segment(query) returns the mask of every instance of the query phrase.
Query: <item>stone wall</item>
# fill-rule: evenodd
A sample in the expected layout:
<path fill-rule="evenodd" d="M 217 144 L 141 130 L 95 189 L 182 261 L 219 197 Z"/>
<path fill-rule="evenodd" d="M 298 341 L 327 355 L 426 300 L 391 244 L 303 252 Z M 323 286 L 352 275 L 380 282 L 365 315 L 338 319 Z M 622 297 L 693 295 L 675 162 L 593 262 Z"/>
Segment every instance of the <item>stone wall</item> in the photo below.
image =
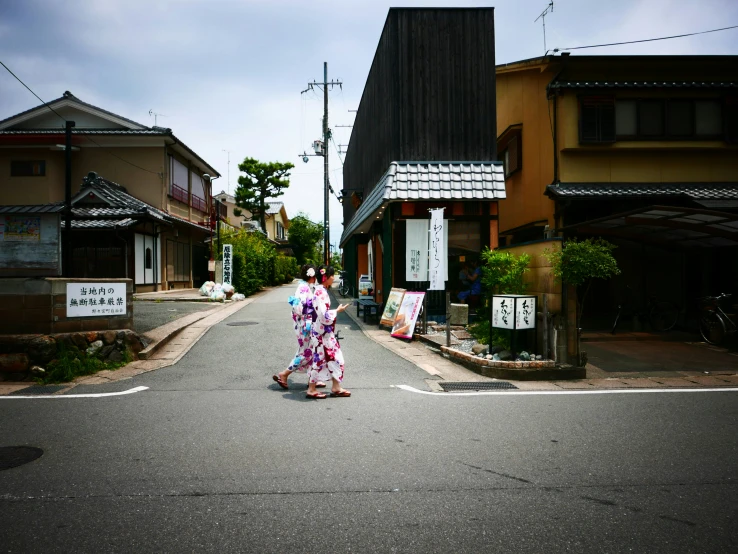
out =
<path fill-rule="evenodd" d="M 31 378 L 31 368 L 35 366 L 44 368 L 53 360 L 57 358 L 60 348 L 73 346 L 87 354 L 108 362 L 120 362 L 124 360 L 126 350 L 135 358 L 145 346 L 137 334 L 129 330 L 109 330 L 74 333 L 67 333 L 47 335 L 0 335 L 0 380 L 8 380 L 19 381 Z"/>
<path fill-rule="evenodd" d="M 77 279 L 55 278 L 1 278 L 0 283 L 0 335 L 11 334 L 47 334 L 128 329 L 133 328 L 133 284 L 131 279 Z M 67 317 L 67 283 L 126 283 L 126 313 L 118 316 Z"/>

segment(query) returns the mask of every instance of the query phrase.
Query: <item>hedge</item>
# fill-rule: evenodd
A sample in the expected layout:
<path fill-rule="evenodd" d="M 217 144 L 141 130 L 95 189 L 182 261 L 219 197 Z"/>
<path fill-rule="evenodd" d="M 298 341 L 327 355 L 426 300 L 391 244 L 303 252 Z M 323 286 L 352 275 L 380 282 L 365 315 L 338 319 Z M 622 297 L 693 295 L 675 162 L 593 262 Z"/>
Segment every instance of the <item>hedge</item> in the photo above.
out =
<path fill-rule="evenodd" d="M 261 233 L 241 229 L 221 234 L 221 244 L 233 244 L 233 268 L 232 283 L 236 291 L 247 296 L 251 295 L 265 287 L 283 284 L 291 281 L 298 275 L 299 271 L 297 260 L 293 257 L 283 255 L 277 252 L 273 244 Z M 218 256 L 222 258 L 222 251 Z"/>

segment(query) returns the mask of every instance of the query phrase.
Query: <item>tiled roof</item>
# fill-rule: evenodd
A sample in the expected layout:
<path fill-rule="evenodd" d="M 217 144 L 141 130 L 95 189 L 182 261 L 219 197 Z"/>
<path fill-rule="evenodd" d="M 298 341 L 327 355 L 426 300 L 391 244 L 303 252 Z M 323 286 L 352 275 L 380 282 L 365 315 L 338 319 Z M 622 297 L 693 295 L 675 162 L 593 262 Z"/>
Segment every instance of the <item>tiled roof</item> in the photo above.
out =
<path fill-rule="evenodd" d="M 117 226 L 128 226 L 137 220 L 149 218 L 167 223 L 179 223 L 203 230 L 208 230 L 205 226 L 199 224 L 162 211 L 130 195 L 124 187 L 116 183 L 103 178 L 92 172 L 83 181 L 82 190 L 72 199 L 73 207 L 73 215 L 82 219 L 74 219 L 72 224 L 76 227 L 95 228 L 111 228 Z M 89 197 L 91 193 L 108 206 L 92 205 L 86 205 L 82 200 Z"/>
<path fill-rule="evenodd" d="M 53 106 L 56 104 L 66 100 L 75 102 L 111 116 L 117 119 L 125 121 L 134 126 L 137 126 L 146 129 L 146 126 L 124 117 L 104 109 L 85 102 L 76 97 L 70 91 L 65 91 L 62 97 L 56 99 L 46 103 L 47 106 Z M 27 114 L 46 106 L 39 105 L 9 117 L 0 121 L 0 126 L 1 126 L 8 121 L 23 115 Z"/>
<path fill-rule="evenodd" d="M 418 201 L 429 200 L 450 200 L 473 201 L 503 199 L 506 197 L 504 172 L 502 162 L 483 161 L 485 162 L 393 162 L 383 177 L 367 196 L 344 230 L 341 239 L 341 244 L 349 238 L 381 207 L 392 202 L 410 200 Z"/>
<path fill-rule="evenodd" d="M 738 88 L 738 81 L 734 82 L 698 81 L 553 81 L 547 87 L 551 89 L 580 89 L 611 88 L 628 89 L 637 88 L 641 89 L 646 88 L 684 88 L 715 89 Z"/>
<path fill-rule="evenodd" d="M 127 227 L 138 222 L 134 219 L 128 218 L 119 220 L 109 219 L 85 220 L 79 220 L 73 219 L 71 222 L 72 228 L 77 229 L 112 229 L 122 227 Z"/>
<path fill-rule="evenodd" d="M 152 136 L 167 136 L 171 134 L 171 130 L 158 128 L 146 129 L 96 129 L 72 128 L 72 135 L 126 135 L 139 136 L 143 135 Z M 44 129 L 6 129 L 0 130 L 0 135 L 54 135 L 66 133 L 63 127 L 58 128 Z"/>
<path fill-rule="evenodd" d="M 267 214 L 275 214 L 279 213 L 281 209 L 284 205 L 283 202 L 268 202 L 267 201 L 268 207 L 266 211 Z"/>
<path fill-rule="evenodd" d="M 592 198 L 597 199 L 620 198 L 655 197 L 666 197 L 685 196 L 695 200 L 738 200 L 738 183 L 721 183 L 700 182 L 696 183 L 561 183 L 547 186 L 546 195 L 557 197 L 572 198 Z"/>

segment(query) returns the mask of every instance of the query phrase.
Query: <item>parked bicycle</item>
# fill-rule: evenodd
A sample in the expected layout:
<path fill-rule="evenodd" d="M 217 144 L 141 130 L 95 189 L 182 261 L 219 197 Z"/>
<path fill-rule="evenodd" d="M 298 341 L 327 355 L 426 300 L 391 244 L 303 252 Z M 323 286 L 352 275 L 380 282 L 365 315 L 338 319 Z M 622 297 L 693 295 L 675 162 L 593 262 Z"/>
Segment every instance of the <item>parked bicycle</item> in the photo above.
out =
<path fill-rule="evenodd" d="M 633 315 L 639 317 L 641 321 L 649 321 L 652 331 L 663 332 L 671 330 L 676 324 L 679 316 L 679 310 L 677 306 L 671 302 L 658 300 L 652 295 L 648 300 L 646 305 L 643 309 L 635 311 Z M 616 334 L 616 329 L 623 313 L 631 303 L 632 295 L 632 291 L 631 287 L 626 287 L 626 295 L 623 301 L 618 305 L 618 309 L 611 332 L 612 334 Z"/>
<path fill-rule="evenodd" d="M 338 291 L 341 296 L 346 297 L 350 295 L 351 291 L 351 287 L 350 283 L 346 279 L 346 271 L 339 271 Z"/>
<path fill-rule="evenodd" d="M 723 293 L 716 297 L 709 296 L 701 298 L 703 305 L 699 321 L 699 326 L 700 332 L 704 340 L 709 343 L 715 345 L 719 345 L 723 343 L 727 335 L 738 333 L 738 326 L 722 308 L 721 303 L 731 298 L 733 294 L 727 294 Z"/>

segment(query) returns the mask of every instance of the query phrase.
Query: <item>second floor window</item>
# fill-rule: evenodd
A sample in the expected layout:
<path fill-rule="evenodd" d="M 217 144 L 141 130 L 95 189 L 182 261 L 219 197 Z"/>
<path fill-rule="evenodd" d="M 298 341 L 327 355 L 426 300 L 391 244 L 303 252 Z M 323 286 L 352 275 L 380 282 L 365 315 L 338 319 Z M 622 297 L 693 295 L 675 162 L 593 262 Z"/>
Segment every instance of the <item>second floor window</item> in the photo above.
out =
<path fill-rule="evenodd" d="M 45 170 L 46 168 L 45 161 L 41 160 L 24 161 L 15 161 L 11 161 L 11 177 L 45 176 Z"/>
<path fill-rule="evenodd" d="M 603 96 L 587 96 L 579 98 L 579 133 L 580 143 L 607 143 L 619 140 L 724 140 L 731 142 L 738 139 L 738 103 L 730 99 L 656 99 L 618 98 Z M 731 102 L 735 102 L 735 108 L 731 107 Z M 731 113 L 735 121 L 731 123 Z"/>
<path fill-rule="evenodd" d="M 188 203 L 188 176 L 189 172 L 187 166 L 182 163 L 173 156 L 170 156 L 170 183 L 169 194 L 175 199 L 181 202 Z"/>
<path fill-rule="evenodd" d="M 286 239 L 285 238 L 285 229 L 283 225 L 279 222 L 276 222 L 276 238 L 282 240 Z"/>

